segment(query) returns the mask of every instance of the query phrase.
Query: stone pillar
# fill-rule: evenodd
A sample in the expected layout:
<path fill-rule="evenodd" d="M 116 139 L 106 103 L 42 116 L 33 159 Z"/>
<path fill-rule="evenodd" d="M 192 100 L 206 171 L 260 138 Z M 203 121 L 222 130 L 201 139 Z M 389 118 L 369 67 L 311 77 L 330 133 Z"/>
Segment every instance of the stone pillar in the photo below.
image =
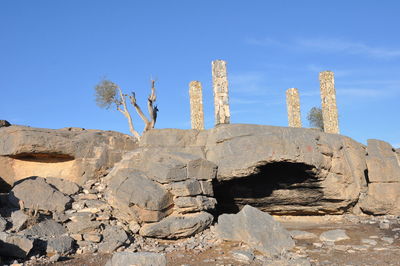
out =
<path fill-rule="evenodd" d="M 297 88 L 291 88 L 286 91 L 286 98 L 288 117 L 289 127 L 296 127 L 301 128 L 302 126 L 301 119 L 300 106 L 300 102 L 299 93 Z"/>
<path fill-rule="evenodd" d="M 212 71 L 213 87 L 214 97 L 215 119 L 215 125 L 222 124 L 230 124 L 230 110 L 229 106 L 228 85 L 226 65 L 226 62 L 222 60 L 216 60 L 212 62 Z"/>
<path fill-rule="evenodd" d="M 338 114 L 336 102 L 336 93 L 334 83 L 334 73 L 330 71 L 319 72 L 320 87 L 322 106 L 323 121 L 324 127 L 324 132 L 329 133 L 335 133 L 339 134 Z"/>
<path fill-rule="evenodd" d="M 204 115 L 203 108 L 202 91 L 202 87 L 201 82 L 197 81 L 192 81 L 189 85 L 190 106 L 191 114 L 191 125 L 192 129 L 203 130 L 204 128 Z"/>

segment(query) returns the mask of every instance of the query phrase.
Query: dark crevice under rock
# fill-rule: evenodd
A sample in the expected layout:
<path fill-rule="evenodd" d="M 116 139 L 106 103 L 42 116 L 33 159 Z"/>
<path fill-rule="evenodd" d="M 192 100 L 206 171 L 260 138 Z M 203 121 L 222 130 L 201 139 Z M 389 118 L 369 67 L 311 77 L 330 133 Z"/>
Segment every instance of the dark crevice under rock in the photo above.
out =
<path fill-rule="evenodd" d="M 24 161 L 28 161 L 44 163 L 50 163 L 65 162 L 70 161 L 75 159 L 73 156 L 65 154 L 53 153 L 23 153 L 19 154 L 10 156 L 11 158 L 20 160 Z"/>
<path fill-rule="evenodd" d="M 304 207 L 317 206 L 319 201 L 323 200 L 323 193 L 314 167 L 303 163 L 283 162 L 273 162 L 260 167 L 258 173 L 232 180 L 219 182 L 215 186 L 215 193 L 218 204 L 217 209 L 217 213 L 237 213 L 241 208 L 247 204 L 272 214 L 293 214 L 298 215 L 307 214 L 307 208 L 301 209 Z"/>

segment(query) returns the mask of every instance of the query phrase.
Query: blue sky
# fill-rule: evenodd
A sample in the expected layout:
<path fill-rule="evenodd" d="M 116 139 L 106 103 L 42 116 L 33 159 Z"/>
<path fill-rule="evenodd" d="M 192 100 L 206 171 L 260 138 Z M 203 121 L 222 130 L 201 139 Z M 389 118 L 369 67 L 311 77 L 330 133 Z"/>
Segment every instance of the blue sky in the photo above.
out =
<path fill-rule="evenodd" d="M 0 0 L 0 119 L 8 119 L 11 123 L 47 128 L 78 127 L 129 132 L 125 118 L 115 110 L 104 110 L 96 106 L 93 87 L 104 75 L 118 84 L 127 92 L 135 91 L 140 105 L 144 107 L 149 93 L 150 77 L 156 78 L 159 112 L 156 128 L 190 128 L 190 114 L 188 85 L 191 80 L 201 80 L 203 88 L 206 128 L 213 128 L 213 99 L 211 83 L 211 60 L 222 59 L 227 61 L 230 86 L 231 122 L 287 126 L 285 90 L 294 86 L 300 90 L 303 125 L 307 127 L 306 114 L 312 106 L 320 106 L 318 72 L 326 70 L 334 70 L 341 133 L 365 144 L 367 138 L 379 138 L 400 148 L 400 33 L 400 1 L 244 1 L 183 1 L 144 1 L 38 0 L 34 1 Z M 140 131 L 144 126 L 132 109 L 136 126 Z"/>

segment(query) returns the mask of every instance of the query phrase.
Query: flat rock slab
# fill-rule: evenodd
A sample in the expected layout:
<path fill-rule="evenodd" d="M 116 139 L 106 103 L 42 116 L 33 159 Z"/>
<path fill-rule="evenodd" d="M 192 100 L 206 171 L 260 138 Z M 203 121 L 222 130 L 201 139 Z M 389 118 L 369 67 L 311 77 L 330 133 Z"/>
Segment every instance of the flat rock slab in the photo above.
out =
<path fill-rule="evenodd" d="M 335 229 L 337 230 L 331 230 L 324 232 L 320 235 L 320 240 L 322 241 L 329 242 L 333 242 L 345 240 L 350 239 L 349 235 L 348 237 L 345 230 L 339 229 Z"/>
<path fill-rule="evenodd" d="M 211 223 L 213 220 L 213 216 L 206 212 L 200 212 L 198 213 L 182 215 L 172 215 L 156 223 L 151 223 L 143 225 L 139 232 L 140 235 L 149 237 L 164 238 L 174 239 L 178 238 L 187 237 L 191 236 L 206 229 Z"/>
<path fill-rule="evenodd" d="M 167 261 L 165 255 L 163 254 L 148 252 L 139 252 L 135 253 L 131 252 L 117 252 L 119 253 L 114 253 L 113 257 L 106 263 L 106 266 L 124 266 L 128 265 L 143 266 L 167 266 Z"/>
<path fill-rule="evenodd" d="M 36 209 L 47 211 L 53 211 L 62 212 L 68 208 L 71 202 L 71 198 L 62 193 L 47 183 L 46 183 L 45 179 L 38 177 L 33 177 L 24 180 L 20 183 L 14 186 L 14 187 L 9 194 L 9 200 L 11 204 L 17 207 L 19 206 L 19 201 L 23 201 L 25 208 Z"/>
<path fill-rule="evenodd" d="M 291 249 L 295 244 L 287 230 L 283 228 L 279 222 L 275 221 L 272 216 L 253 207 L 246 205 L 238 214 L 224 214 L 219 216 L 217 225 L 216 226 L 216 231 L 219 238 L 224 240 L 243 241 L 251 247 L 267 255 L 276 255 L 280 254 L 285 250 Z"/>

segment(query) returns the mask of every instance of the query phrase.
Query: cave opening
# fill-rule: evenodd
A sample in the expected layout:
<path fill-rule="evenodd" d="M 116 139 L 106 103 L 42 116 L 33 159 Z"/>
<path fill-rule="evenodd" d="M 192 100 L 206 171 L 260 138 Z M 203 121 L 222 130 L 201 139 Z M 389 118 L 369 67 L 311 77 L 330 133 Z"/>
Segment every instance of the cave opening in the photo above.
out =
<path fill-rule="evenodd" d="M 217 208 L 217 214 L 228 213 L 236 213 L 244 206 L 248 204 L 259 209 L 276 215 L 283 214 L 301 215 L 305 213 L 303 206 L 314 206 L 323 196 L 322 190 L 319 183 L 317 172 L 314 166 L 308 165 L 303 163 L 285 162 L 273 162 L 259 167 L 257 173 L 227 181 L 221 181 L 215 184 L 214 191 L 218 203 Z"/>

